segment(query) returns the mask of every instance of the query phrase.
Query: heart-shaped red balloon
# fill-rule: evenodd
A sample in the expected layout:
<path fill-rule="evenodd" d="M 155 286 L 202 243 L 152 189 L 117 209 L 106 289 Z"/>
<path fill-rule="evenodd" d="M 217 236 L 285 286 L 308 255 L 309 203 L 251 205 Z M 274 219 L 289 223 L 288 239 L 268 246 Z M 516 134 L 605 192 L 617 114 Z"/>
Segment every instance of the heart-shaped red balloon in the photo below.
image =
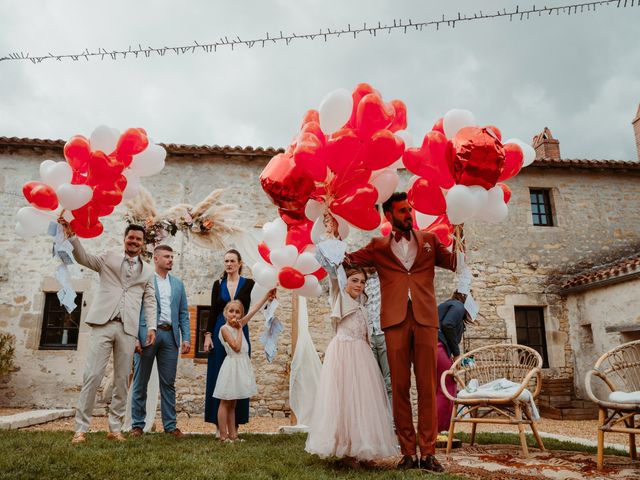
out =
<path fill-rule="evenodd" d="M 289 225 L 285 242 L 286 245 L 295 245 L 299 253 L 303 252 L 305 248 L 313 243 L 310 235 L 314 222 L 307 220 L 307 221 L 299 223 L 295 225 Z"/>
<path fill-rule="evenodd" d="M 308 176 L 299 168 L 296 165 L 292 155 L 284 153 L 273 157 L 262 172 L 260 176 L 260 181 L 263 188 L 274 204 L 279 207 L 291 210 L 297 210 L 303 208 L 315 187 L 313 179 Z"/>
<path fill-rule="evenodd" d="M 440 215 L 446 213 L 446 200 L 439 185 L 430 182 L 424 178 L 418 178 L 407 192 L 407 198 L 410 204 L 418 211 L 424 214 L 431 215 Z"/>
<path fill-rule="evenodd" d="M 443 188 L 451 188 L 454 184 L 454 180 L 449 167 L 449 163 L 448 159 L 453 155 L 452 145 L 442 133 L 435 131 L 430 131 L 425 136 L 422 144 L 420 148 L 410 148 L 405 150 L 403 156 L 403 163 L 408 170 L 416 175 L 426 178 L 433 184 L 437 185 Z"/>
<path fill-rule="evenodd" d="M 507 185 L 502 183 L 498 183 L 497 186 L 499 186 L 503 191 L 503 197 L 505 204 L 508 204 L 511 198 L 512 194 L 510 187 Z"/>
<path fill-rule="evenodd" d="M 444 117 L 440 117 L 433 125 L 431 130 L 434 131 L 441 133 L 444 135 L 443 118 Z"/>
<path fill-rule="evenodd" d="M 97 204 L 109 206 L 116 206 L 122 201 L 123 193 L 117 186 L 98 185 L 94 188 L 93 199 Z"/>
<path fill-rule="evenodd" d="M 315 276 L 319 279 L 317 280 L 321 280 L 327 276 L 327 272 L 324 268 L 320 267 L 319 269 L 311 273 Z"/>
<path fill-rule="evenodd" d="M 503 181 L 513 177 L 519 172 L 522 167 L 524 159 L 523 152 L 520 146 L 516 144 L 511 143 L 503 145 L 505 153 L 505 159 L 503 168 L 498 178 L 498 181 Z"/>
<path fill-rule="evenodd" d="M 296 269 L 289 266 L 284 266 L 280 271 L 278 275 L 278 280 L 281 286 L 288 289 L 296 289 L 302 287 L 304 284 L 304 275 Z"/>
<path fill-rule="evenodd" d="M 356 121 L 358 106 L 363 97 L 369 94 L 374 94 L 379 95 L 379 93 L 370 85 L 366 83 L 362 83 L 357 85 L 352 93 L 352 99 L 353 103 L 352 112 L 351 116 L 345 127 L 352 128 L 356 128 L 357 120 Z"/>
<path fill-rule="evenodd" d="M 328 186 L 328 194 L 335 198 L 346 196 L 351 194 L 354 188 L 362 187 L 368 184 L 371 174 L 371 170 L 363 168 L 350 170 L 342 174 L 334 176 L 334 177 Z"/>
<path fill-rule="evenodd" d="M 485 128 L 475 127 L 464 127 L 458 131 L 452 140 L 454 152 L 453 162 L 453 175 L 456 183 L 466 185 L 479 185 L 487 189 L 492 188 L 497 182 L 504 165 L 505 157 L 504 148 L 498 139 Z"/>
<path fill-rule="evenodd" d="M 363 97 L 358 105 L 356 116 L 356 130 L 360 138 L 366 139 L 379 130 L 388 128 L 394 120 L 395 114 L 395 109 L 391 104 L 385 103 L 379 95 L 375 94 L 368 94 Z"/>
<path fill-rule="evenodd" d="M 492 132 L 497 139 L 497 140 L 502 141 L 502 136 L 501 132 L 498 128 L 498 127 L 491 125 L 485 127 L 488 131 Z"/>
<path fill-rule="evenodd" d="M 97 220 L 96 223 L 89 225 L 85 225 L 75 219 L 70 222 L 70 226 L 74 232 L 78 237 L 85 238 L 93 238 L 99 236 L 103 232 L 104 228 L 101 222 Z"/>
<path fill-rule="evenodd" d="M 446 214 L 445 214 L 438 217 L 437 219 L 424 229 L 424 231 L 428 231 L 435 234 L 443 245 L 446 247 L 450 246 L 453 242 L 453 227 L 450 223 Z"/>
<path fill-rule="evenodd" d="M 63 150 L 65 158 L 73 170 L 78 172 L 85 173 L 87 170 L 88 163 L 91 156 L 91 149 L 89 140 L 86 137 L 78 135 L 73 137 L 68 141 L 66 143 Z"/>
<path fill-rule="evenodd" d="M 116 150 L 116 154 L 119 156 L 132 156 L 142 152 L 146 149 L 149 143 L 146 133 L 142 128 L 130 128 L 122 133 L 117 143 Z"/>
<path fill-rule="evenodd" d="M 79 225 L 86 229 L 87 229 L 94 225 L 98 222 L 99 210 L 97 204 L 92 200 L 86 204 L 82 207 L 78 209 L 72 211 L 76 225 Z"/>
<path fill-rule="evenodd" d="M 364 230 L 372 230 L 378 227 L 380 223 L 380 215 L 374 206 L 378 196 L 377 190 L 371 184 L 367 184 L 359 187 L 353 187 L 342 196 L 333 200 L 330 205 L 330 210 L 335 214 L 343 218 L 353 225 Z"/>
<path fill-rule="evenodd" d="M 124 169 L 124 164 L 114 157 L 111 157 L 100 151 L 97 151 L 92 153 L 88 168 L 88 172 L 86 184 L 93 186 L 101 184 L 112 185 L 121 175 Z"/>
<path fill-rule="evenodd" d="M 378 170 L 388 167 L 401 157 L 404 151 L 404 141 L 400 138 L 396 136 L 389 130 L 379 130 L 370 138 L 364 141 L 363 147 L 359 154 L 358 163 L 363 165 L 370 170 Z"/>
<path fill-rule="evenodd" d="M 269 248 L 264 241 L 262 241 L 257 244 L 258 251 L 260 255 L 267 263 L 271 264 L 270 255 L 270 250 Z"/>
<path fill-rule="evenodd" d="M 332 134 L 328 139 L 326 143 L 326 159 L 328 167 L 336 174 L 340 174 L 346 171 L 352 170 L 359 167 L 356 160 L 363 145 L 362 141 L 358 137 L 354 129 L 348 128 L 344 128 Z"/>
<path fill-rule="evenodd" d="M 34 181 L 29 181 L 23 185 L 23 194 L 26 200 L 33 206 L 42 210 L 55 210 L 58 206 L 59 202 L 55 190 L 50 186 L 44 182 Z"/>
<path fill-rule="evenodd" d="M 395 113 L 393 121 L 388 128 L 391 132 L 396 132 L 400 130 L 405 130 L 407 127 L 407 108 L 404 102 L 400 100 L 395 99 L 390 102 L 393 107 L 394 107 Z"/>
<path fill-rule="evenodd" d="M 293 153 L 293 157 L 295 162 L 298 167 L 315 181 L 319 182 L 323 182 L 327 175 L 327 164 L 324 155 L 324 145 L 320 139 L 313 133 L 309 132 L 303 132 L 298 137 Z"/>
<path fill-rule="evenodd" d="M 390 234 L 392 230 L 392 226 L 390 222 L 388 221 L 384 221 L 386 222 L 383 222 L 380 228 L 380 231 L 381 235 L 386 236 L 390 235 Z"/>

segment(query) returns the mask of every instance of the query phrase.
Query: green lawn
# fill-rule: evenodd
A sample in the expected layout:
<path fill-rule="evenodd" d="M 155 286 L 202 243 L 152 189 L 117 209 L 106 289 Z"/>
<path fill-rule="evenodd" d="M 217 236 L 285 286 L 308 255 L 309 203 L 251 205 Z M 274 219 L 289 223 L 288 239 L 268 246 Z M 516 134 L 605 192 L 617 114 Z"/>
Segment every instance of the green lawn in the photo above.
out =
<path fill-rule="evenodd" d="M 383 478 L 387 479 L 436 478 L 444 480 L 462 479 L 463 477 L 451 475 L 430 475 L 422 471 L 368 470 L 355 471 L 342 467 L 338 461 L 323 461 L 304 452 L 305 435 L 242 435 L 246 442 L 233 444 L 222 444 L 209 435 L 193 435 L 178 440 L 162 434 L 152 434 L 120 444 L 107 441 L 104 432 L 89 435 L 89 443 L 82 445 L 70 445 L 71 432 L 43 432 L 3 431 L 0 435 L 0 479 L 113 479 L 124 480 L 151 479 L 155 480 L 168 479 L 278 479 Z M 488 434 L 478 433 L 478 443 L 518 443 L 517 435 L 510 434 Z M 594 448 L 547 439 L 546 448 L 595 452 Z M 608 454 L 621 453 L 614 450 Z"/>

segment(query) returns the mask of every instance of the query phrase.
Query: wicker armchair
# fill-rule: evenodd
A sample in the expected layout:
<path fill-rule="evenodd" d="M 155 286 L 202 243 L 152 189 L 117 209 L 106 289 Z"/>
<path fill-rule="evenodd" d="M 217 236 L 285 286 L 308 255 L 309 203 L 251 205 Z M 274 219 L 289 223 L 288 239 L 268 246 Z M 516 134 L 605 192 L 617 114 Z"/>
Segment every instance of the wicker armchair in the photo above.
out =
<path fill-rule="evenodd" d="M 585 383 L 587 395 L 599 407 L 598 434 L 598 446 L 597 463 L 598 469 L 603 469 L 604 432 L 629 433 L 629 447 L 631 460 L 637 460 L 637 451 L 635 441 L 635 435 L 640 433 L 640 421 L 636 421 L 635 417 L 640 415 L 640 401 L 633 403 L 616 403 L 606 399 L 597 398 L 592 389 L 592 382 L 595 376 L 605 383 L 610 392 L 631 392 L 640 391 L 640 339 L 619 346 L 607 352 L 599 358 L 593 369 L 586 374 Z"/>
<path fill-rule="evenodd" d="M 542 358 L 539 353 L 529 347 L 515 344 L 499 344 L 478 348 L 467 353 L 456 360 L 449 370 L 443 373 L 440 379 L 443 393 L 454 403 L 447 444 L 447 454 L 450 453 L 456 423 L 463 422 L 472 424 L 471 445 L 475 442 L 476 427 L 480 423 L 513 424 L 518 426 L 523 456 L 527 457 L 529 453 L 526 442 L 524 426 L 529 424 L 540 449 L 545 450 L 532 416 L 530 402 L 518 397 L 528 388 L 534 401 L 541 389 L 541 378 Z M 470 380 L 475 379 L 481 384 L 504 378 L 520 385 L 517 391 L 511 396 L 498 398 L 467 398 L 451 397 L 447 390 L 445 382 L 448 375 L 453 377 L 461 390 Z"/>

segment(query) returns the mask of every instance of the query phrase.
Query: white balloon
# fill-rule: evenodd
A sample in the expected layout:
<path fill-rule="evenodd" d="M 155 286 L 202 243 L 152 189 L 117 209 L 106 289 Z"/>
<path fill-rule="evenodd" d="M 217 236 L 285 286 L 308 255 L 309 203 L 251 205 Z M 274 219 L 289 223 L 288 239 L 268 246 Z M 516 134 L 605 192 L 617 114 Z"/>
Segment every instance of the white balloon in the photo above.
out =
<path fill-rule="evenodd" d="M 349 223 L 344 219 L 337 215 L 333 214 L 332 214 L 335 219 L 337 220 L 338 224 L 338 233 L 341 239 L 343 240 L 347 238 L 349 234 L 350 230 Z"/>
<path fill-rule="evenodd" d="M 481 186 L 477 185 L 472 185 L 468 187 L 471 192 L 475 197 L 474 208 L 474 214 L 482 208 L 488 201 L 489 194 L 487 190 Z"/>
<path fill-rule="evenodd" d="M 439 216 L 427 215 L 415 210 L 416 220 L 417 225 L 420 230 L 424 229 L 431 225 Z"/>
<path fill-rule="evenodd" d="M 71 183 L 73 172 L 70 166 L 67 162 L 54 162 L 50 160 L 44 160 L 40 166 L 40 175 L 44 183 L 50 185 L 54 190 L 63 184 Z"/>
<path fill-rule="evenodd" d="M 65 210 L 75 210 L 85 205 L 92 199 L 93 191 L 91 187 L 87 185 L 74 185 L 66 182 L 65 184 L 61 185 L 55 190 L 60 204 Z"/>
<path fill-rule="evenodd" d="M 399 182 L 399 177 L 395 170 L 388 168 L 379 170 L 372 173 L 369 183 L 375 187 L 378 192 L 378 197 L 376 201 L 377 204 L 381 204 L 385 201 L 393 194 L 397 187 Z"/>
<path fill-rule="evenodd" d="M 263 287 L 267 289 L 271 289 L 276 287 L 278 283 L 278 273 L 276 269 L 270 265 L 264 264 L 263 266 L 263 267 L 254 272 L 254 277 L 257 283 Z"/>
<path fill-rule="evenodd" d="M 308 219 L 313 221 L 322 215 L 325 209 L 325 203 L 317 201 L 313 199 L 310 199 L 305 206 L 305 214 Z"/>
<path fill-rule="evenodd" d="M 33 236 L 36 232 L 30 232 L 29 229 L 25 228 L 20 222 L 17 222 L 15 226 L 15 231 L 18 236 L 25 238 L 29 238 Z"/>
<path fill-rule="evenodd" d="M 129 167 L 132 173 L 139 177 L 151 176 L 157 174 L 164 168 L 166 155 L 166 150 L 160 145 L 150 143 L 144 151 L 134 156 L 131 165 Z"/>
<path fill-rule="evenodd" d="M 263 239 L 264 241 L 271 251 L 281 248 L 285 243 L 287 231 L 287 225 L 280 217 L 263 225 Z"/>
<path fill-rule="evenodd" d="M 443 118 L 443 129 L 446 137 L 450 139 L 454 137 L 457 132 L 462 128 L 475 125 L 475 121 L 473 113 L 468 110 L 460 109 L 452 109 L 447 112 Z"/>
<path fill-rule="evenodd" d="M 321 266 L 316 259 L 314 254 L 308 252 L 300 253 L 293 267 L 304 274 L 310 274 L 318 270 Z"/>
<path fill-rule="evenodd" d="M 446 197 L 447 209 L 447 214 L 450 221 L 453 225 L 461 224 L 473 218 L 476 212 L 476 197 L 472 191 L 466 185 L 454 185 L 447 193 Z"/>
<path fill-rule="evenodd" d="M 251 304 L 254 304 L 262 300 L 262 299 L 270 289 L 265 287 L 262 285 L 256 282 L 252 288 L 250 298 L 251 296 Z"/>
<path fill-rule="evenodd" d="M 325 235 L 325 228 L 323 220 L 323 217 L 318 217 L 313 224 L 312 229 L 310 233 L 310 238 L 315 245 L 321 241 L 321 237 Z"/>
<path fill-rule="evenodd" d="M 127 179 L 127 184 L 123 193 L 123 199 L 127 200 L 135 198 L 138 194 L 140 192 L 141 184 L 139 177 L 132 172 L 128 168 L 122 173 Z"/>
<path fill-rule="evenodd" d="M 351 115 L 353 107 L 353 101 L 351 93 L 345 89 L 339 89 L 331 92 L 325 96 L 321 102 L 319 109 L 319 113 L 320 127 L 324 133 L 329 134 L 339 130 L 349 119 Z"/>
<path fill-rule="evenodd" d="M 508 208 L 504 200 L 504 194 L 502 190 L 498 185 L 488 191 L 488 200 L 484 207 L 477 212 L 476 218 L 489 223 L 498 223 L 504 220 L 508 214 Z"/>
<path fill-rule="evenodd" d="M 403 161 L 402 157 L 397 160 L 391 165 L 388 168 L 396 170 L 402 168 L 406 168 L 403 162 Z"/>
<path fill-rule="evenodd" d="M 91 149 L 95 151 L 98 150 L 103 152 L 108 155 L 115 150 L 119 139 L 119 132 L 105 125 L 102 125 L 95 128 L 90 137 L 90 141 Z"/>
<path fill-rule="evenodd" d="M 30 235 L 34 235 L 44 233 L 46 233 L 50 222 L 56 221 L 56 215 L 52 213 L 47 212 L 31 207 L 22 207 L 16 214 L 16 222 L 22 225 L 21 231 Z"/>
<path fill-rule="evenodd" d="M 275 268 L 279 270 L 286 266 L 292 266 L 295 264 L 298 257 L 298 251 L 296 247 L 292 245 L 286 245 L 278 249 L 272 250 L 270 253 L 270 258 L 271 262 Z"/>
<path fill-rule="evenodd" d="M 412 135 L 406 130 L 401 130 L 403 131 L 399 131 L 395 132 L 395 135 L 399 137 L 404 141 L 405 149 L 414 147 L 414 141 Z"/>
<path fill-rule="evenodd" d="M 302 296 L 307 297 L 316 297 L 322 294 L 322 288 L 319 283 L 318 279 L 313 275 L 305 275 L 304 281 L 304 285 L 299 288 L 294 290 L 294 292 Z"/>
<path fill-rule="evenodd" d="M 503 142 L 502 141 L 503 145 L 510 143 L 516 144 L 520 146 L 522 150 L 523 154 L 523 163 L 522 168 L 530 165 L 534 161 L 536 157 L 536 153 L 533 147 L 527 143 L 519 139 L 515 138 L 511 138 Z"/>
<path fill-rule="evenodd" d="M 74 218 L 73 214 L 71 210 L 64 210 L 63 217 L 66 221 L 70 223 Z"/>

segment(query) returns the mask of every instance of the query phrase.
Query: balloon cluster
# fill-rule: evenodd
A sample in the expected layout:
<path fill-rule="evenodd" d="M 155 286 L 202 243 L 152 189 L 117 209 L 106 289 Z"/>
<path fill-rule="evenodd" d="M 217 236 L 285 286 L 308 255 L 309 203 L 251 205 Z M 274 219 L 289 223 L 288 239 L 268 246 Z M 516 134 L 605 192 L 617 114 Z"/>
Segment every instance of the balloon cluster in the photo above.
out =
<path fill-rule="evenodd" d="M 454 109 L 438 120 L 424 138 L 420 148 L 408 148 L 403 154 L 403 163 L 415 176 L 407 193 L 410 202 L 419 213 L 436 216 L 446 214 L 452 225 L 459 225 L 474 218 L 491 223 L 498 223 L 506 218 L 508 211 L 507 204 L 511 196 L 509 187 L 501 182 L 514 176 L 524 167 L 532 163 L 535 158 L 535 152 L 532 147 L 517 139 L 510 139 L 503 142 L 500 130 L 494 126 L 477 127 L 472 113 L 466 110 Z"/>
<path fill-rule="evenodd" d="M 442 244 L 446 247 L 450 247 L 453 243 L 453 239 L 454 227 L 450 222 L 446 214 L 436 216 L 424 214 L 414 209 L 413 212 L 413 228 L 418 230 L 430 232 L 436 235 Z M 380 229 L 380 233 L 384 236 L 389 236 L 392 230 L 392 225 L 388 220 L 382 223 Z"/>
<path fill-rule="evenodd" d="M 309 110 L 304 116 L 300 130 L 284 153 L 274 156 L 260 175 L 261 185 L 273 203 L 277 206 L 281 219 L 276 230 L 283 234 L 282 243 L 265 241 L 259 248 L 261 256 L 279 272 L 277 276 L 280 285 L 298 291 L 303 295 L 320 290 L 317 280 L 322 270 L 317 262 L 307 262 L 309 251 L 323 231 L 323 213 L 328 212 L 338 221 L 341 239 L 348 235 L 350 225 L 365 230 L 373 230 L 380 224 L 380 215 L 375 205 L 385 201 L 394 191 L 399 181 L 395 165 L 404 151 L 404 141 L 396 132 L 406 128 L 406 106 L 399 100 L 385 102 L 378 91 L 363 82 L 351 92 L 343 89 L 329 93 L 322 101 L 319 110 Z M 260 273 L 254 273 L 259 284 L 273 284 L 274 272 L 263 267 L 265 282 L 260 282 Z M 290 254 L 277 254 L 283 249 Z M 281 260 L 286 258 L 287 264 L 283 264 Z"/>
<path fill-rule="evenodd" d="M 22 236 L 27 237 L 46 231 L 48 224 L 62 214 L 78 237 L 89 238 L 99 236 L 104 230 L 99 218 L 109 215 L 122 200 L 134 198 L 140 190 L 140 177 L 150 176 L 160 172 L 164 167 L 166 152 L 162 146 L 150 143 L 145 130 L 141 128 L 131 128 L 122 133 L 107 126 L 100 126 L 94 130 L 89 139 L 80 135 L 72 137 L 64 146 L 65 161 L 56 162 L 46 159 L 40 166 L 41 181 L 30 181 L 23 185 L 23 194 L 31 206 L 20 209 L 17 214 L 16 232 Z"/>

